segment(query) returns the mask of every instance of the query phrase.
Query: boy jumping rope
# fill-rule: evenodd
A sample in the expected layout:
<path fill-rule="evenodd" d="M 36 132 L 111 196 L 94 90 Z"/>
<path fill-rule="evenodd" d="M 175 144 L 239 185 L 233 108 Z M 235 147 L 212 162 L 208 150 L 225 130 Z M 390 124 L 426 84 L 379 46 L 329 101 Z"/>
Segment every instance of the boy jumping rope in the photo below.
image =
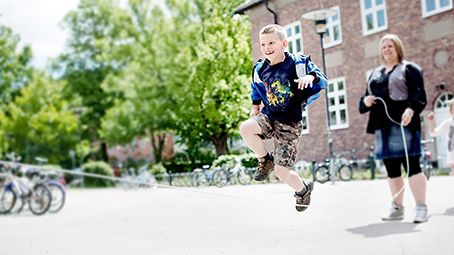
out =
<path fill-rule="evenodd" d="M 240 133 L 246 145 L 257 154 L 259 165 L 254 178 L 258 182 L 267 179 L 269 172 L 274 170 L 279 179 L 295 190 L 296 206 L 296 211 L 304 211 L 310 203 L 310 196 L 313 189 L 313 182 L 304 182 L 296 172 L 291 170 L 295 162 L 299 140 L 302 129 L 302 110 L 304 106 L 308 105 L 318 98 L 321 89 L 326 88 L 327 78 L 310 59 L 311 58 L 284 52 L 288 44 L 286 39 L 284 27 L 272 24 L 262 28 L 259 34 L 261 51 L 266 60 L 260 60 L 255 64 L 251 88 L 252 110 L 250 114 L 251 117 L 240 125 Z M 274 151 L 271 156 L 267 151 L 262 138 L 274 140 Z"/>

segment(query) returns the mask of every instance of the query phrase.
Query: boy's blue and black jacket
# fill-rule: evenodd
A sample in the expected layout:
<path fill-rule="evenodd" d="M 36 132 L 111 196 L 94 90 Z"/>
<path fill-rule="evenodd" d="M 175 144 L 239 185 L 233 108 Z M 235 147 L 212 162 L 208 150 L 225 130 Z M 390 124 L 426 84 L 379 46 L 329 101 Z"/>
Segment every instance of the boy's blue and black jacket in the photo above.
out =
<path fill-rule="evenodd" d="M 327 78 L 310 59 L 310 56 L 305 56 L 297 55 L 285 52 L 285 57 L 284 61 L 271 66 L 268 60 L 258 60 L 254 66 L 251 87 L 251 98 L 254 105 L 265 104 L 261 112 L 274 120 L 284 123 L 292 123 L 302 121 L 302 107 L 310 104 L 320 97 L 320 93 L 321 89 L 326 89 L 327 85 Z M 298 89 L 297 79 L 301 78 L 307 74 L 313 75 L 315 79 L 312 87 L 305 88 L 302 90 Z"/>

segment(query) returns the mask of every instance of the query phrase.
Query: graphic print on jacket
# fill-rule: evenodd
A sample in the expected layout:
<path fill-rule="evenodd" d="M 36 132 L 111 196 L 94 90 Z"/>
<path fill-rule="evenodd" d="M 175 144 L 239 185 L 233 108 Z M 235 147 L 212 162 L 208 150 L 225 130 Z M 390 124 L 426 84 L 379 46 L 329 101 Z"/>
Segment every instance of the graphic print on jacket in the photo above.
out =
<path fill-rule="evenodd" d="M 290 98 L 294 96 L 290 89 L 290 82 L 288 81 L 287 80 L 285 85 L 282 84 L 280 80 L 275 80 L 269 87 L 267 91 L 267 96 L 269 104 L 274 107 L 278 111 L 283 111 L 285 106 L 285 102 L 289 100 Z M 267 86 L 266 83 L 265 86 Z"/>
<path fill-rule="evenodd" d="M 309 57 L 296 56 L 285 52 L 285 58 L 283 62 L 272 65 L 266 60 L 258 60 L 254 66 L 251 87 L 251 97 L 253 104 L 258 105 L 263 103 L 262 113 L 266 115 L 271 119 L 284 123 L 294 123 L 302 120 L 302 105 L 308 105 L 315 101 L 320 95 L 321 88 L 325 89 L 327 84 L 327 78 L 310 59 Z M 313 87 L 307 87 L 302 90 L 298 88 L 297 79 L 305 76 L 307 74 L 311 74 L 316 78 L 313 83 Z"/>

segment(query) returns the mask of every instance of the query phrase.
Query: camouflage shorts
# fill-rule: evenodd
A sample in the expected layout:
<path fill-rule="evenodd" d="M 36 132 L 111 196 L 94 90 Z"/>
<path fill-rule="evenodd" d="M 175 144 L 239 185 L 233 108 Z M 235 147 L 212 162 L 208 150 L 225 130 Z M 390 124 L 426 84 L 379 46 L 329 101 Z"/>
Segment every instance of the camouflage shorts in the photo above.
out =
<path fill-rule="evenodd" d="M 270 119 L 264 114 L 260 114 L 252 117 L 252 118 L 257 121 L 262 130 L 262 134 L 265 139 L 273 139 L 274 143 L 274 152 L 272 152 L 274 159 L 274 163 L 288 168 L 292 168 L 294 164 L 296 159 L 299 140 L 302 130 L 302 123 L 300 122 L 290 124 L 286 124 Z"/>

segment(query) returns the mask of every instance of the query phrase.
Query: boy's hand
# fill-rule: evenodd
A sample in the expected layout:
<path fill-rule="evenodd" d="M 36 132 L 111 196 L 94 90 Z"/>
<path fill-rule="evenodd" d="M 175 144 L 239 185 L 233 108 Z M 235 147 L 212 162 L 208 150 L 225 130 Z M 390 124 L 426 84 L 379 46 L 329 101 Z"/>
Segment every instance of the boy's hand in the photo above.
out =
<path fill-rule="evenodd" d="M 258 108 L 253 107 L 250 113 L 250 117 L 257 115 L 261 114 L 260 113 L 260 109 Z"/>
<path fill-rule="evenodd" d="M 434 112 L 432 112 L 427 115 L 429 116 L 427 116 L 429 121 L 433 121 L 434 119 Z"/>
<path fill-rule="evenodd" d="M 293 81 L 298 83 L 298 89 L 299 89 L 303 90 L 304 88 L 311 87 L 313 86 L 313 82 L 315 78 L 313 75 L 305 75 L 305 76 L 299 79 L 296 79 Z"/>

